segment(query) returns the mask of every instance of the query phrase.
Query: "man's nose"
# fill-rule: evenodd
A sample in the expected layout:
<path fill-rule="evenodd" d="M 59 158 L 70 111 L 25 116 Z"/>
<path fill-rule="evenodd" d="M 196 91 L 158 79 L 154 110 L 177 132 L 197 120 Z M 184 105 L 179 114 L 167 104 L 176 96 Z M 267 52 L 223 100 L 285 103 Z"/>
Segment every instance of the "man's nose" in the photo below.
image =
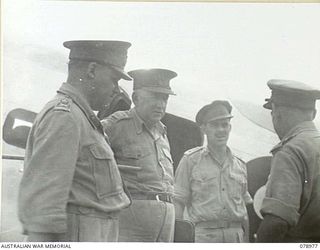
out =
<path fill-rule="evenodd" d="M 163 99 L 160 98 L 156 100 L 158 101 L 156 102 L 158 107 L 162 107 L 162 108 L 166 106 L 167 101 Z"/>
<path fill-rule="evenodd" d="M 225 131 L 227 128 L 226 127 L 222 125 L 218 125 L 217 128 L 219 131 Z"/>

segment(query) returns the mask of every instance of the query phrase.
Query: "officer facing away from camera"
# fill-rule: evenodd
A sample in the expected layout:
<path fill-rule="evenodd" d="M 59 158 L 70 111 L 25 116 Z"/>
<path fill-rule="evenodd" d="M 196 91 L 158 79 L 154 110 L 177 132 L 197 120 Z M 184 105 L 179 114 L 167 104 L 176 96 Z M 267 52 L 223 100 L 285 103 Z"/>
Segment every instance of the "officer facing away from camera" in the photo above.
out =
<path fill-rule="evenodd" d="M 130 205 L 130 200 L 124 190 L 121 177 L 112 151 L 108 143 L 101 124 L 93 111 L 101 109 L 103 105 L 111 101 L 113 97 L 118 91 L 118 81 L 122 78 L 127 80 L 131 79 L 124 70 L 127 59 L 127 50 L 131 44 L 126 42 L 114 41 L 68 41 L 63 45 L 70 50 L 67 82 L 62 84 L 55 97 L 49 101 L 37 116 L 31 129 L 27 143 L 23 175 L 19 191 L 19 217 L 29 241 L 118 241 L 118 218 L 120 210 Z"/>
<path fill-rule="evenodd" d="M 320 91 L 300 82 L 284 80 L 270 80 L 267 84 L 272 91 L 271 97 L 264 106 L 266 109 L 270 109 L 274 128 L 278 136 L 281 141 L 272 150 L 273 157 L 271 163 L 271 171 L 266 186 L 266 194 L 262 204 L 261 213 L 264 218 L 257 232 L 257 242 L 320 242 L 320 215 L 319 211 L 320 205 L 320 134 L 312 120 L 316 117 L 315 103 L 317 99 L 320 99 Z"/>
<path fill-rule="evenodd" d="M 129 74 L 134 80 L 134 84 L 132 98 L 135 107 L 128 111 L 118 111 L 102 121 L 103 126 L 107 134 L 110 135 L 109 139 L 122 175 L 125 183 L 129 190 L 132 198 L 132 206 L 122 211 L 120 215 L 119 237 L 119 241 L 132 242 L 172 242 L 174 233 L 174 207 L 172 202 L 173 188 L 173 164 L 170 152 L 170 148 L 166 132 L 166 128 L 160 121 L 164 116 L 169 95 L 174 94 L 170 88 L 169 81 L 178 75 L 175 72 L 164 69 L 142 69 L 129 72 Z"/>
<path fill-rule="evenodd" d="M 216 100 L 200 109 L 196 116 L 196 121 L 207 138 L 207 145 L 191 149 L 186 151 L 178 166 L 175 177 L 175 203 L 176 219 L 182 219 L 185 207 L 189 219 L 195 224 L 195 242 L 231 243 L 247 241 L 248 235 L 248 217 L 246 208 L 246 204 L 253 202 L 247 190 L 247 175 L 245 163 L 233 154 L 227 144 L 231 128 L 230 121 L 232 117 L 231 112 L 232 108 L 228 101 L 222 100 Z"/>

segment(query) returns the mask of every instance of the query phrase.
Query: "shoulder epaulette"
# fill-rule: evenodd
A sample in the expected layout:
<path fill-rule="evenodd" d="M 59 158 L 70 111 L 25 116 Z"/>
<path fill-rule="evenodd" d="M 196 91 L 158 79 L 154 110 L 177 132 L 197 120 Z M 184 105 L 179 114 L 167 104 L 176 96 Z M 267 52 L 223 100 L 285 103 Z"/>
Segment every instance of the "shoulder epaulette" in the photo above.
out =
<path fill-rule="evenodd" d="M 196 166 L 197 166 L 202 157 L 200 156 L 202 155 L 201 152 L 206 148 L 203 146 L 199 146 L 188 150 L 184 153 L 184 157 L 188 157 L 189 160 L 192 165 L 192 169 Z"/>
<path fill-rule="evenodd" d="M 115 123 L 125 119 L 129 119 L 132 117 L 130 116 L 129 115 L 128 111 L 118 111 L 112 114 L 108 117 L 105 119 L 114 123 Z"/>
<path fill-rule="evenodd" d="M 118 111 L 114 113 L 109 117 L 111 117 L 116 120 L 121 120 L 130 118 L 129 113 L 126 111 Z"/>
<path fill-rule="evenodd" d="M 234 157 L 244 164 L 246 164 L 246 162 L 244 160 L 239 157 L 235 155 L 234 156 Z"/>
<path fill-rule="evenodd" d="M 70 98 L 66 97 L 58 101 L 58 103 L 54 106 L 53 111 L 61 111 L 70 112 L 70 109 L 72 101 Z"/>
<path fill-rule="evenodd" d="M 188 150 L 183 154 L 185 155 L 191 155 L 203 149 L 205 147 L 201 146 L 199 146 Z"/>

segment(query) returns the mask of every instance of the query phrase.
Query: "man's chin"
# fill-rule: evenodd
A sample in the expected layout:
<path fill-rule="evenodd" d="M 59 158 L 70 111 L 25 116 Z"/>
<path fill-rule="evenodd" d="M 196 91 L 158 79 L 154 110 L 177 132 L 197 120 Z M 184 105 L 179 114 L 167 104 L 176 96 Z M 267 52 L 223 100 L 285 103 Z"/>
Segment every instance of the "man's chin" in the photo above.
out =
<path fill-rule="evenodd" d="M 162 113 L 157 113 L 153 115 L 153 120 L 159 121 L 163 118 L 164 114 Z"/>
<path fill-rule="evenodd" d="M 217 145 L 219 145 L 223 146 L 227 144 L 228 139 L 226 138 L 218 138 L 220 139 L 216 139 L 215 141 Z"/>
<path fill-rule="evenodd" d="M 93 105 L 91 105 L 91 109 L 95 111 L 99 111 L 108 109 L 109 107 L 110 109 L 110 104 L 109 100 L 105 100 L 107 99 L 103 100 L 103 104 L 102 102 L 100 103 L 96 102 L 98 103 L 93 103 Z"/>

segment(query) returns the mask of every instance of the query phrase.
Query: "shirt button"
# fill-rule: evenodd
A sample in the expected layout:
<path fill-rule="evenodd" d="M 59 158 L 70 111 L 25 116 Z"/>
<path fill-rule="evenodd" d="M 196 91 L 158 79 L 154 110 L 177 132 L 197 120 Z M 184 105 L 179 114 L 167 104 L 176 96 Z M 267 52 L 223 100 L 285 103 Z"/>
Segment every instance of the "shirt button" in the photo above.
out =
<path fill-rule="evenodd" d="M 225 188 L 222 188 L 222 191 L 225 191 Z"/>

